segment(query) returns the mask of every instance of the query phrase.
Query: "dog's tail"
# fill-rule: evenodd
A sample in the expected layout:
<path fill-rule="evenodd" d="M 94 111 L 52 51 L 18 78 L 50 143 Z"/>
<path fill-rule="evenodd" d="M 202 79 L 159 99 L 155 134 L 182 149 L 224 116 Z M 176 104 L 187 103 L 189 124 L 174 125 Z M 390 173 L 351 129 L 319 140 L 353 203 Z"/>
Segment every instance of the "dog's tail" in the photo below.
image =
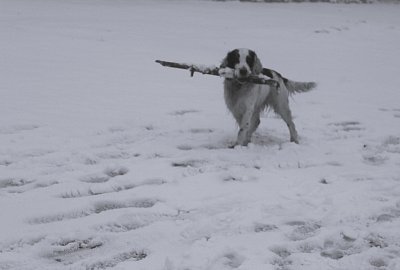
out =
<path fill-rule="evenodd" d="M 313 89 L 318 85 L 314 82 L 299 82 L 290 80 L 284 77 L 279 73 L 276 71 L 270 69 L 264 68 L 263 69 L 262 73 L 267 76 L 278 81 L 279 82 L 284 83 L 290 94 L 292 94 L 310 91 L 311 90 Z"/>
<path fill-rule="evenodd" d="M 318 85 L 314 82 L 301 82 L 293 81 L 286 79 L 286 81 L 284 81 L 286 87 L 289 91 L 290 94 L 305 92 L 309 91 L 315 88 Z"/>

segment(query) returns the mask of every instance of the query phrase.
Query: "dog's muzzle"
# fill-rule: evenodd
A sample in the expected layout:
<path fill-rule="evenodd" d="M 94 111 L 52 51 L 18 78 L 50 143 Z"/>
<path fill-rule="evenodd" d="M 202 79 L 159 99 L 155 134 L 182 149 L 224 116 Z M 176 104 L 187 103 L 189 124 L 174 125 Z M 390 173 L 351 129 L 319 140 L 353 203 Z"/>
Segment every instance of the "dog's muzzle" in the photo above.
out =
<path fill-rule="evenodd" d="M 249 70 L 245 67 L 241 67 L 241 68 L 236 70 L 235 73 L 235 78 L 238 82 L 243 83 L 246 81 L 246 80 L 250 75 L 251 74 Z"/>
<path fill-rule="evenodd" d="M 249 73 L 247 69 L 245 68 L 241 68 L 239 71 L 239 76 L 243 78 L 248 76 Z"/>

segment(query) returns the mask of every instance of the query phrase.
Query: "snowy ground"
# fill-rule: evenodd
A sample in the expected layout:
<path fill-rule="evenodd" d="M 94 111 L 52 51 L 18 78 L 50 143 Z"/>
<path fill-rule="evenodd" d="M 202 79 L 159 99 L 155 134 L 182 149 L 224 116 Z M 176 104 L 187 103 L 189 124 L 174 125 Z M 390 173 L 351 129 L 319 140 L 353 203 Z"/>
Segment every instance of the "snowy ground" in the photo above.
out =
<path fill-rule="evenodd" d="M 177 1 L 99 1 L 1 0 L 0 6 L 0 269 L 79 269 L 214 270 L 233 269 L 314 270 L 337 269 L 346 270 L 400 270 L 400 15 L 400 5 L 260 4 L 232 2 Z M 274 68 L 293 80 L 316 80 L 319 84 L 318 90 L 294 96 L 291 106 L 300 137 L 300 145 L 290 143 L 288 131 L 283 121 L 271 114 L 266 114 L 252 144 L 247 147 L 227 148 L 236 138 L 236 127 L 223 102 L 221 78 L 199 75 L 193 78 L 183 71 L 164 68 L 154 63 L 155 59 L 211 64 L 218 64 L 227 51 L 237 47 L 253 48 L 267 67 Z"/>

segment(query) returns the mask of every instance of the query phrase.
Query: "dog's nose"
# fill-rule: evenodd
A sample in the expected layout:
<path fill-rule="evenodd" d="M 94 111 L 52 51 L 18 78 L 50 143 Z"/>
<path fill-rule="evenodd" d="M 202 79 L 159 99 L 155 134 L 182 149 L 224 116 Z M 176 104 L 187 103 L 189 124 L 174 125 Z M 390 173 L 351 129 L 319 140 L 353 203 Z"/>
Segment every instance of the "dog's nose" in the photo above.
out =
<path fill-rule="evenodd" d="M 248 73 L 247 69 L 246 68 L 242 68 L 239 70 L 239 74 L 242 76 L 246 76 Z"/>

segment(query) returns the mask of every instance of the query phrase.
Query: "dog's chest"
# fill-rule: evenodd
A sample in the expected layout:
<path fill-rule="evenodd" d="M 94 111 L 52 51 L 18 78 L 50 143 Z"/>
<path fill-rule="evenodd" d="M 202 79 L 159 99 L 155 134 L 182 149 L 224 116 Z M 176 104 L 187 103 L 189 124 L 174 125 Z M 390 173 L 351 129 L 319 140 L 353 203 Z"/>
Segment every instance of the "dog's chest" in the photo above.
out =
<path fill-rule="evenodd" d="M 265 101 L 267 97 L 269 92 L 269 88 L 262 85 L 247 83 L 240 84 L 240 83 L 234 81 L 226 80 L 224 83 L 224 94 L 225 100 L 227 107 L 231 110 L 245 110 L 251 107 L 256 107 L 261 106 Z"/>

